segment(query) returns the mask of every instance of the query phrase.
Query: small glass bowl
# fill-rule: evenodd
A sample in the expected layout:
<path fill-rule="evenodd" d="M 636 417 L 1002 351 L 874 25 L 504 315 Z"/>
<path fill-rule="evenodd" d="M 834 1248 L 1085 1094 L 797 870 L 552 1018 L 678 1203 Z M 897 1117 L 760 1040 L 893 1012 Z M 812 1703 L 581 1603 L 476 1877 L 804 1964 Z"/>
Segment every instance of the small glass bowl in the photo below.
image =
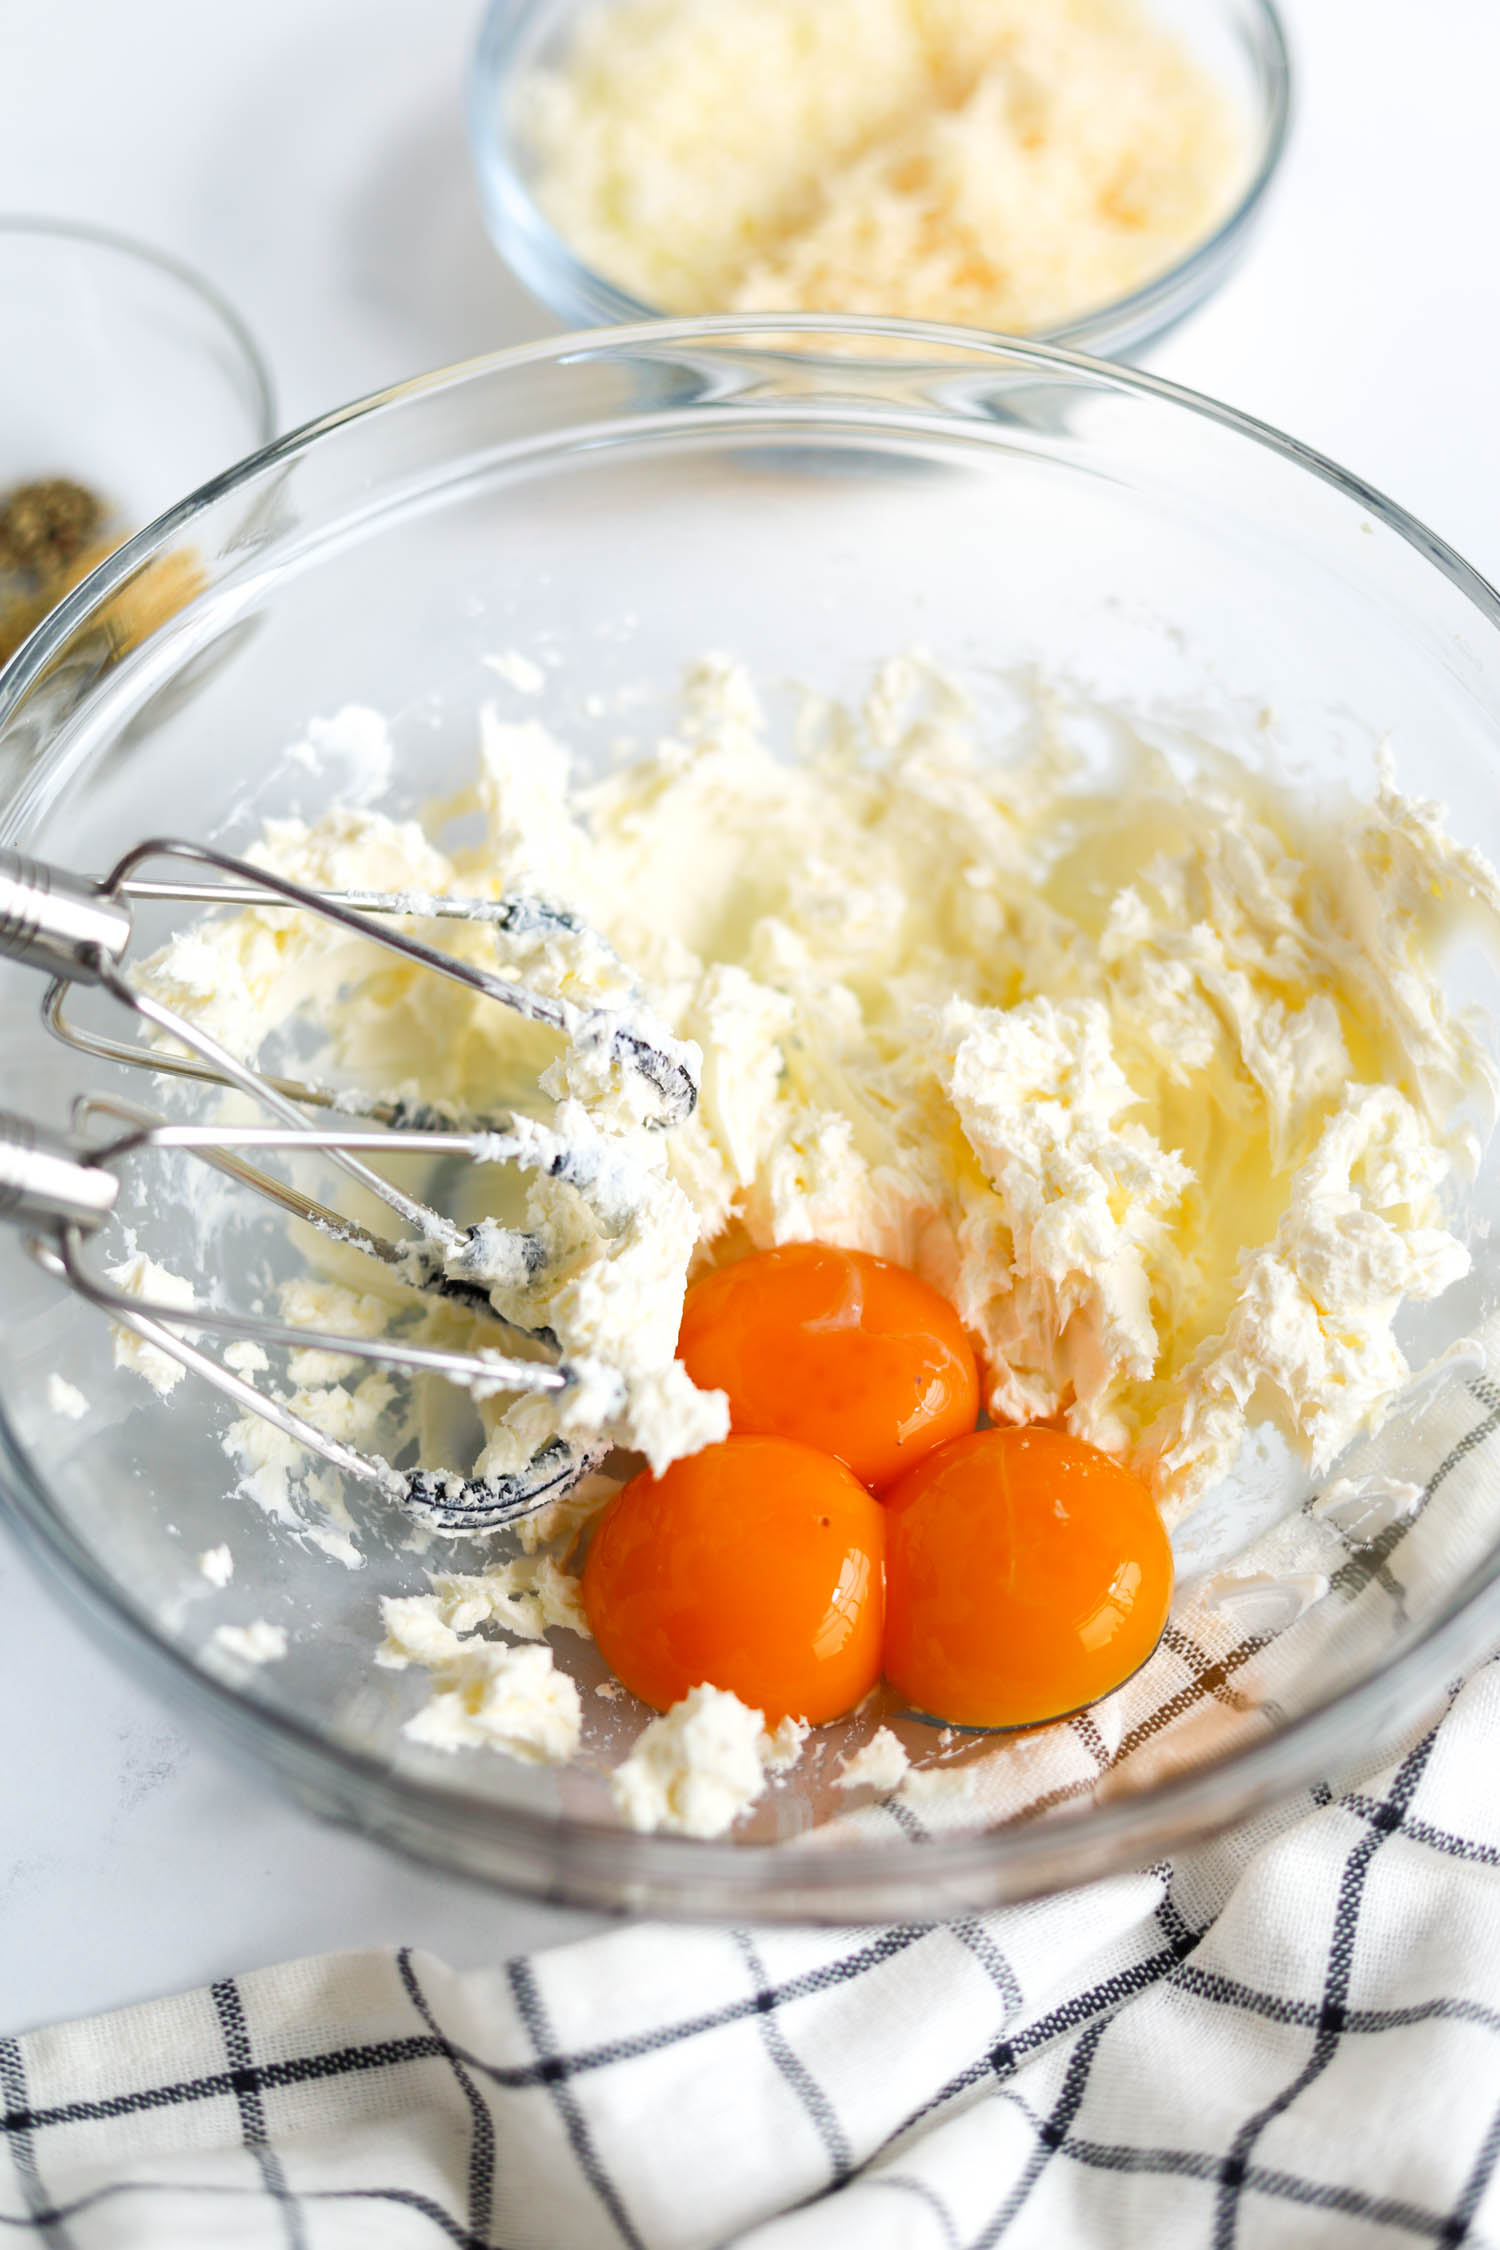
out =
<path fill-rule="evenodd" d="M 1164 336 L 1218 288 L 1241 256 L 1284 148 L 1290 117 L 1291 69 L 1285 35 L 1272 0 L 1158 0 L 1158 13 L 1243 109 L 1249 146 L 1245 183 L 1236 204 L 1214 233 L 1133 293 L 1035 335 L 1032 339 L 1116 359 L 1136 357 Z M 659 313 L 577 259 L 538 205 L 525 131 L 524 90 L 536 70 L 556 67 L 571 44 L 578 18 L 601 0 L 489 0 L 472 63 L 468 102 L 469 137 L 487 229 L 501 254 L 532 294 L 569 326 L 634 323 Z"/>
<path fill-rule="evenodd" d="M 244 849 L 267 817 L 314 813 L 350 785 L 332 745 L 309 764 L 308 721 L 358 702 L 387 714 L 395 753 L 382 808 L 398 819 L 470 786 L 483 707 L 550 726 L 590 774 L 610 772 L 624 727 L 644 746 L 674 726 L 681 666 L 704 649 L 731 649 L 766 687 L 789 733 L 800 682 L 849 700 L 889 655 L 921 644 L 1003 721 L 1006 682 L 1038 673 L 1152 725 L 1172 717 L 1273 771 L 1368 797 L 1386 735 L 1407 780 L 1448 804 L 1451 833 L 1500 862 L 1500 598 L 1427 529 L 1302 445 L 1164 381 L 1048 348 L 909 324 L 774 318 L 668 322 L 546 341 L 423 378 L 318 419 L 181 502 L 66 597 L 0 679 L 0 843 L 85 871 L 109 867 L 131 842 L 165 831 Z M 218 1394 L 189 1378 L 164 1402 L 113 1360 L 108 1320 L 36 1268 L 15 1231 L 0 1226 L 0 1505 L 75 1612 L 156 1682 L 174 1710 L 273 1772 L 308 1806 L 480 1879 L 589 1905 L 756 1920 L 921 1919 L 1062 1888 L 1167 1855 L 1401 1739 L 1500 1632 L 1500 1485 L 1479 1440 L 1500 1426 L 1500 1388 L 1456 1354 L 1462 1337 L 1500 1338 L 1500 1137 L 1493 1137 L 1455 1223 L 1473 1249 L 1474 1271 L 1402 1332 L 1413 1365 L 1450 1355 L 1441 1385 L 1414 1385 L 1381 1439 L 1352 1446 L 1330 1474 L 1420 1479 L 1427 1504 L 1369 1544 L 1320 1525 L 1328 1591 L 1291 1622 L 1261 1614 L 1296 1587 L 1237 1578 L 1258 1608 L 1165 1643 L 1159 1666 L 1173 1693 L 1108 1751 L 1066 1726 L 970 1745 L 1019 1803 L 942 1833 L 857 1812 L 834 1779 L 850 1721 L 828 1730 L 731 1838 L 707 1844 L 622 1826 L 604 1779 L 643 1715 L 607 1698 L 593 1645 L 563 1634 L 558 1659 L 583 1685 L 586 1759 L 562 1771 L 421 1747 L 402 1733 L 422 1683 L 372 1666 L 383 1594 L 421 1592 L 428 1569 L 475 1567 L 458 1542 L 412 1553 L 408 1517 L 349 1490 L 364 1566 L 289 1535 L 236 1486 Z M 177 1192 L 177 1174 L 151 1170 L 126 1180 L 139 1248 L 229 1302 L 291 1257 L 283 1222 Z M 150 1082 L 46 1037 L 35 971 L 0 963 L 6 1106 L 57 1125 L 80 1090 L 152 1101 Z M 1261 1453 L 1176 1536 L 1183 1597 L 1271 1525 L 1299 1528 L 1313 1481 L 1288 1455 Z M 110 607 L 185 550 L 194 575 L 146 632 L 111 638 Z M 215 1628 L 256 1619 L 286 1629 L 286 1659 L 256 1671 L 225 1658 Z M 523 653 L 547 683 L 506 703 L 487 656 Z M 1499 1017 L 1494 968 L 1480 957 L 1461 996 Z M 216 1590 L 194 1559 L 227 1542 L 234 1578 Z M 87 1404 L 77 1421 L 51 1397 L 59 1371 Z M 140 907 L 140 951 L 166 935 L 160 909 Z M 1066 1752 L 1073 1779 L 1056 1790 L 1035 1762 Z"/>
<path fill-rule="evenodd" d="M 88 489 L 102 503 L 102 545 L 118 541 L 217 472 L 269 441 L 277 426 L 270 378 L 255 344 L 238 315 L 210 284 L 174 259 L 112 233 L 53 219 L 0 216 L 0 499 L 19 486 L 60 477 Z"/>

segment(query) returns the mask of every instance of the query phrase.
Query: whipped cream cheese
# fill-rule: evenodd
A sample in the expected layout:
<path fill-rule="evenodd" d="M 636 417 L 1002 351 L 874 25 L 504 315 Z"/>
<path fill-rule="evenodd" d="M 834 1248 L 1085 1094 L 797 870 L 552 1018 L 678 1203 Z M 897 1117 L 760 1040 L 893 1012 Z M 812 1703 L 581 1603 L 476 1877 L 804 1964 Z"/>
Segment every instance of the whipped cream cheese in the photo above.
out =
<path fill-rule="evenodd" d="M 1221 753 L 1185 744 L 1182 772 L 1113 713 L 1088 714 L 1113 734 L 1116 776 L 1102 789 L 1044 704 L 1024 755 L 997 760 L 954 685 L 918 658 L 883 666 L 861 708 L 812 711 L 795 760 L 774 756 L 751 682 L 732 665 L 708 659 L 689 675 L 680 732 L 649 757 L 572 799 L 594 914 L 704 1060 L 698 1113 L 672 1136 L 667 1160 L 698 1214 L 701 1260 L 800 1238 L 823 1238 L 913 1265 L 953 1300 L 981 1347 L 989 1409 L 1001 1420 L 1049 1419 L 1130 1459 L 1169 1511 L 1181 1511 L 1225 1474 L 1253 1416 L 1272 1420 L 1315 1471 L 1371 1424 L 1410 1372 L 1393 1331 L 1402 1304 L 1435 1296 L 1468 1268 L 1467 1252 L 1443 1224 L 1443 1195 L 1494 1118 L 1497 1073 L 1474 1025 L 1446 1005 L 1436 959 L 1453 916 L 1472 912 L 1492 937 L 1500 920 L 1494 875 L 1383 774 L 1375 802 L 1309 811 Z"/>
<path fill-rule="evenodd" d="M 107 1278 L 123 1293 L 180 1310 L 189 1309 L 198 1301 L 192 1283 L 136 1251 L 126 1259 L 106 1269 Z M 168 1397 L 186 1372 L 181 1363 L 118 1322 L 113 1325 L 113 1359 L 115 1367 L 127 1367 L 143 1377 L 162 1398 Z"/>
<path fill-rule="evenodd" d="M 432 1676 L 432 1694 L 402 1729 L 410 1741 L 447 1752 L 486 1746 L 526 1764 L 563 1764 L 577 1751 L 581 1730 L 581 1701 L 575 1682 L 555 1667 L 552 1646 L 538 1639 L 519 1646 L 456 1627 L 447 1620 L 458 1613 L 479 1622 L 476 1607 L 429 1596 L 387 1598 L 382 1603 L 387 1638 L 375 1655 L 376 1664 L 389 1670 L 417 1666 Z"/>
<path fill-rule="evenodd" d="M 81 1391 L 60 1374 L 54 1371 L 48 1375 L 45 1390 L 47 1404 L 51 1410 L 67 1419 L 76 1421 L 85 1418 L 89 1410 L 87 1399 Z"/>
<path fill-rule="evenodd" d="M 1408 1480 L 1386 1476 L 1368 1475 L 1354 1479 L 1342 1477 L 1334 1480 L 1310 1506 L 1313 1516 L 1333 1524 L 1352 1545 L 1367 1545 L 1414 1514 L 1426 1496 L 1426 1487 Z"/>
<path fill-rule="evenodd" d="M 749 1708 L 732 1692 L 701 1684 L 644 1728 L 632 1751 L 611 1775 L 611 1793 L 617 1810 L 630 1827 L 642 1832 L 664 1831 L 702 1839 L 721 1837 L 760 1796 L 771 1773 L 788 1771 L 798 1760 L 809 1729 L 800 1721 L 785 1721 L 768 1733 L 761 1712 Z"/>
<path fill-rule="evenodd" d="M 213 1588 L 222 1589 L 228 1585 L 233 1576 L 234 1568 L 233 1552 L 227 1544 L 220 1544 L 200 1553 L 197 1559 L 197 1567 L 200 1574 Z"/>
<path fill-rule="evenodd" d="M 845 1790 L 868 1786 L 880 1796 L 889 1795 L 900 1787 L 908 1772 L 910 1763 L 906 1750 L 898 1738 L 889 1728 L 881 1727 L 859 1751 L 844 1761 L 841 1771 L 835 1778 L 835 1786 Z"/>
<path fill-rule="evenodd" d="M 263 1620 L 255 1620 L 244 1626 L 226 1623 L 217 1626 L 212 1637 L 212 1645 L 242 1663 L 258 1667 L 283 1660 L 287 1653 L 288 1637 L 286 1629 Z"/>

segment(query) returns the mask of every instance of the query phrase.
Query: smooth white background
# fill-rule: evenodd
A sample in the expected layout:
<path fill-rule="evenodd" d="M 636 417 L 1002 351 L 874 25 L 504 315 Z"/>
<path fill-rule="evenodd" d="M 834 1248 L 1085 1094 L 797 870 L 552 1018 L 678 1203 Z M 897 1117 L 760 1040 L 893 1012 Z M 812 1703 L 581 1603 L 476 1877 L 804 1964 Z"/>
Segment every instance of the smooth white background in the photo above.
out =
<path fill-rule="evenodd" d="M 484 240 L 461 127 L 463 73 L 479 10 L 471 0 L 0 0 L 0 209 L 105 222 L 176 252 L 212 275 L 248 319 L 273 367 L 284 425 L 423 368 L 543 333 L 553 324 L 509 278 Z M 1300 80 L 1293 146 L 1249 259 L 1220 297 L 1156 355 L 1154 368 L 1290 430 L 1404 501 L 1493 579 L 1500 578 L 1500 444 L 1495 433 L 1500 345 L 1500 9 L 1495 0 L 1283 0 Z M 178 1731 L 170 1712 L 137 1692 L 59 1608 L 0 1534 L 0 2033 L 129 2001 L 312 1950 L 410 1940 L 466 1965 L 592 1928 L 589 1918 L 486 1896 L 315 1825 Z"/>

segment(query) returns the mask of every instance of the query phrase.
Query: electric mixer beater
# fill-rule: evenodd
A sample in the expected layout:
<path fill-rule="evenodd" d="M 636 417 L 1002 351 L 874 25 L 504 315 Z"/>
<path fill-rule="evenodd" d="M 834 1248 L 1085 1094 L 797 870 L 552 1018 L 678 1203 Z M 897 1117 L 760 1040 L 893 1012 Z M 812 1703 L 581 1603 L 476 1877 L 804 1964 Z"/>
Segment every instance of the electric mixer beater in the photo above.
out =
<path fill-rule="evenodd" d="M 0 849 L 0 954 L 48 975 L 42 1018 L 57 1037 L 93 1057 L 239 1090 L 272 1115 L 274 1126 L 169 1123 L 128 1103 L 84 1096 L 75 1105 L 71 1138 L 0 1113 L 0 1217 L 25 1230 L 38 1263 L 115 1321 L 349 1476 L 405 1503 L 443 1530 L 489 1530 L 561 1496 L 602 1458 L 602 1450 L 551 1437 L 516 1475 L 472 1479 L 450 1471 L 400 1470 L 327 1434 L 189 1340 L 207 1330 L 265 1345 L 317 1349 L 411 1373 L 439 1375 L 479 1393 L 562 1394 L 583 1380 L 546 1329 L 524 1329 L 496 1311 L 481 1281 L 463 1277 L 477 1235 L 396 1186 L 364 1159 L 412 1154 L 516 1165 L 570 1185 L 607 1225 L 617 1223 L 624 1166 L 512 1112 L 461 1121 L 402 1102 L 364 1101 L 309 1082 L 258 1073 L 189 1019 L 132 983 L 125 967 L 138 902 L 304 910 L 559 1033 L 567 1043 L 643 1080 L 654 1106 L 647 1123 L 666 1130 L 691 1115 L 698 1095 L 690 1050 L 653 1025 L 645 1008 L 590 1011 L 432 947 L 389 920 L 482 922 L 502 938 L 553 927 L 577 935 L 581 926 L 566 912 L 528 896 L 485 900 L 406 894 L 316 892 L 284 876 L 194 842 L 154 838 L 136 846 L 98 883 Z M 338 1335 L 197 1303 L 189 1308 L 128 1295 L 89 1269 L 84 1248 L 116 1209 L 122 1161 L 166 1149 L 199 1157 L 313 1227 L 377 1260 L 404 1281 L 484 1313 L 522 1342 L 522 1353 L 447 1351 L 394 1337 Z M 406 1232 L 395 1240 L 318 1202 L 245 1158 L 267 1151 L 319 1152 L 395 1215 Z M 71 1022 L 64 1005 L 72 986 L 96 986 L 185 1055 L 100 1036 Z M 161 858 L 188 862 L 221 880 L 147 881 L 136 870 Z M 533 1275 L 546 1251 L 533 1235 L 503 1229 L 507 1254 Z M 113 1118 L 115 1131 L 99 1140 L 86 1128 Z M 339 1122 L 312 1123 L 307 1110 L 339 1112 Z"/>

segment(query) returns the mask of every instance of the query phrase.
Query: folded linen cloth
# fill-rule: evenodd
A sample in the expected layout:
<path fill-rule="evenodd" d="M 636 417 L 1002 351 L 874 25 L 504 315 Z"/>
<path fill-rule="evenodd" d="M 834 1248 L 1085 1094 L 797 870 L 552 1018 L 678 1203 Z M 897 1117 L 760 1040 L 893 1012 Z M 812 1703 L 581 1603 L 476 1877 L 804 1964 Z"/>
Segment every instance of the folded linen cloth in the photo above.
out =
<path fill-rule="evenodd" d="M 1445 1717 L 1381 1770 L 1335 1796 L 1325 1791 L 1185 1859 L 1029 1906 L 927 1928 L 711 1931 L 644 1925 L 466 1975 L 408 1951 L 332 1955 L 219 1982 L 210 1989 L 0 2043 L 0 2238 L 82 2250 L 438 2250 L 709 2250 L 1058 2250 L 1075 2246 L 1497 2244 L 1500 2219 L 1500 1665 L 1487 1665 L 1457 1694 Z"/>

